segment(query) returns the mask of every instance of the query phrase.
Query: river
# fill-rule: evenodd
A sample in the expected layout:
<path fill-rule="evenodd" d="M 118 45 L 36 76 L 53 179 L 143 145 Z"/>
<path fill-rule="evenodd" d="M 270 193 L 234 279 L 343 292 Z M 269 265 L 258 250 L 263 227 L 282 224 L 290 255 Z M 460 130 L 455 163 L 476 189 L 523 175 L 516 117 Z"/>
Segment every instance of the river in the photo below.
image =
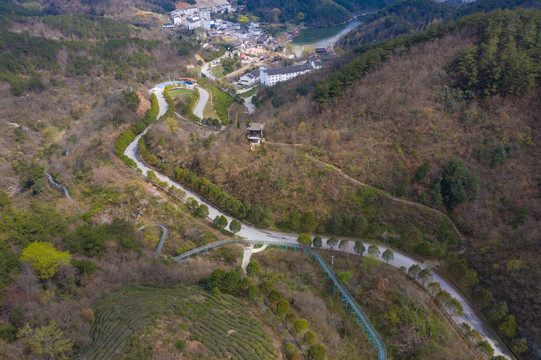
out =
<path fill-rule="evenodd" d="M 341 37 L 349 32 L 362 22 L 358 20 L 354 20 L 345 24 L 335 26 L 319 28 L 310 28 L 301 30 L 300 34 L 293 39 L 291 43 L 296 46 L 327 46 L 331 43 L 335 43 Z"/>
<path fill-rule="evenodd" d="M 348 33 L 362 22 L 357 19 L 348 23 L 329 27 L 303 29 L 298 36 L 297 36 L 290 42 L 293 46 L 293 52 L 297 58 L 301 57 L 304 50 L 313 48 L 314 47 L 326 47 L 332 44 L 334 45 L 340 38 Z"/>

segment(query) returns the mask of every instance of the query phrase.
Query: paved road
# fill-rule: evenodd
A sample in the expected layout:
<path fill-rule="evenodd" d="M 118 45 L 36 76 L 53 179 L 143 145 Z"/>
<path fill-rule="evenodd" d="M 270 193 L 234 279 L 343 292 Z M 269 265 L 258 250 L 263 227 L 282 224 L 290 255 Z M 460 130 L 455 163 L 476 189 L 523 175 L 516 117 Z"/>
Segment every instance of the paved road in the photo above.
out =
<path fill-rule="evenodd" d="M 202 66 L 201 71 L 201 73 L 206 77 L 213 81 L 217 81 L 218 80 L 212 73 L 209 68 L 210 63 L 206 63 Z"/>
<path fill-rule="evenodd" d="M 195 88 L 199 91 L 199 99 L 193 111 L 193 113 L 197 116 L 202 119 L 204 118 L 204 109 L 210 97 L 208 91 L 199 86 Z"/>
<path fill-rule="evenodd" d="M 142 226 L 138 229 L 140 231 L 150 226 L 157 226 L 161 228 L 162 230 L 162 234 L 158 244 L 155 250 L 154 258 L 158 258 L 160 254 L 162 249 L 168 232 L 167 227 L 162 224 L 156 223 L 146 225 Z"/>
<path fill-rule="evenodd" d="M 227 51 L 226 50 L 225 54 L 218 58 L 210 62 L 204 63 L 201 68 L 201 73 L 206 77 L 213 81 L 218 81 L 219 79 L 214 76 L 210 70 L 210 65 L 217 64 L 218 60 L 222 58 L 229 55 L 229 52 Z"/>
<path fill-rule="evenodd" d="M 252 102 L 252 100 L 253 94 L 252 96 L 245 98 L 245 100 L 244 104 L 247 109 L 249 114 L 251 114 L 255 112 L 255 106 Z"/>
<path fill-rule="evenodd" d="M 460 302 L 464 310 L 464 316 L 453 316 L 453 320 L 459 325 L 465 322 L 478 331 L 481 336 L 491 344 L 495 351 L 495 356 L 502 355 L 511 358 L 507 353 L 506 349 L 496 338 L 475 313 L 469 304 L 453 286 L 444 279 L 433 272 L 433 281 L 438 281 L 442 289 L 447 291 Z M 199 202 L 207 205 L 209 209 L 209 214 L 208 218 L 212 220 L 217 216 L 224 215 L 229 223 L 234 219 L 194 192 L 155 170 L 150 168 L 142 162 L 138 155 L 138 140 L 148 131 L 148 127 L 144 132 L 137 136 L 133 142 L 127 148 L 124 154 L 135 162 L 145 176 L 149 170 L 154 171 L 160 181 L 166 182 L 169 186 L 173 186 L 178 188 L 186 193 L 186 198 L 191 197 Z M 272 244 L 272 241 L 296 244 L 296 235 L 260 229 L 241 221 L 242 227 L 238 235 L 248 239 L 265 240 Z M 414 259 L 393 250 L 394 252 L 394 260 L 389 261 L 389 265 L 399 268 L 403 266 L 407 268 L 414 264 L 419 264 L 423 270 L 426 266 Z M 151 91 L 156 91 L 160 105 L 160 115 L 166 111 L 167 104 L 163 100 L 164 109 L 160 100 L 160 91 L 154 89 Z M 342 251 L 353 253 L 353 244 L 349 243 Z M 378 244 L 381 253 L 383 253 L 387 248 Z M 323 248 L 329 248 L 326 242 L 329 239 L 324 239 L 325 244 Z M 367 248 L 371 243 L 364 243 Z M 161 93 L 161 98 L 163 98 L 163 89 Z"/>

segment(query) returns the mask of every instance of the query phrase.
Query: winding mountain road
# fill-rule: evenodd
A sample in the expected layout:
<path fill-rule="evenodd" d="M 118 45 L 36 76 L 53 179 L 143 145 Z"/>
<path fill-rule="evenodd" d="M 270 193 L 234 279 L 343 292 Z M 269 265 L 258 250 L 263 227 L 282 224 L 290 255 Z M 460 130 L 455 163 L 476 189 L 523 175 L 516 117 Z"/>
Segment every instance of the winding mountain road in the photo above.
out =
<path fill-rule="evenodd" d="M 465 322 L 478 331 L 482 338 L 490 343 L 494 350 L 494 356 L 502 355 L 508 358 L 512 358 L 505 347 L 499 341 L 488 326 L 486 326 L 473 310 L 466 299 L 446 280 L 432 270 L 433 276 L 433 281 L 439 282 L 442 290 L 447 291 L 460 302 L 463 308 L 463 316 L 452 315 L 453 320 L 459 325 Z M 148 128 L 135 138 L 135 139 L 127 148 L 124 154 L 135 162 L 145 176 L 149 170 L 154 171 L 160 181 L 166 182 L 169 186 L 173 186 L 185 192 L 186 198 L 191 197 L 200 203 L 208 206 L 209 210 L 208 218 L 211 220 L 218 216 L 225 216 L 229 223 L 234 218 L 227 214 L 194 192 L 168 177 L 149 167 L 140 159 L 138 151 L 138 141 L 148 130 Z M 288 243 L 294 245 L 298 244 L 296 235 L 261 229 L 255 227 L 241 221 L 242 227 L 238 234 L 247 239 L 263 241 L 268 244 L 276 243 L 279 244 Z M 403 267 L 408 268 L 416 263 L 423 269 L 427 267 L 413 258 L 392 249 L 394 253 L 394 259 L 387 263 L 397 268 Z M 158 86 L 150 91 L 156 93 L 160 107 L 159 116 L 163 115 L 168 107 L 163 96 L 163 89 Z M 343 249 L 331 248 L 327 243 L 328 239 L 324 239 L 324 249 L 330 249 L 354 254 L 353 245 L 350 241 Z M 382 254 L 388 248 L 377 244 L 376 244 Z M 365 243 L 367 247 L 373 244 Z"/>
<path fill-rule="evenodd" d="M 71 197 L 67 188 L 67 187 L 55 181 L 54 180 L 52 176 L 49 172 L 50 167 L 45 168 L 45 173 L 48 178 L 49 182 L 63 192 L 66 197 L 81 213 L 85 213 L 85 211 L 79 207 L 72 197 Z"/>
<path fill-rule="evenodd" d="M 193 111 L 194 115 L 198 116 L 201 119 L 205 118 L 204 117 L 204 109 L 210 97 L 208 91 L 203 88 L 199 86 L 195 87 L 199 92 L 199 99 Z"/>
<path fill-rule="evenodd" d="M 167 227 L 162 224 L 156 223 L 146 225 L 142 226 L 138 229 L 140 231 L 150 226 L 157 226 L 161 228 L 162 230 L 162 234 L 158 244 L 155 250 L 154 258 L 158 258 L 160 254 L 162 249 L 168 232 Z"/>

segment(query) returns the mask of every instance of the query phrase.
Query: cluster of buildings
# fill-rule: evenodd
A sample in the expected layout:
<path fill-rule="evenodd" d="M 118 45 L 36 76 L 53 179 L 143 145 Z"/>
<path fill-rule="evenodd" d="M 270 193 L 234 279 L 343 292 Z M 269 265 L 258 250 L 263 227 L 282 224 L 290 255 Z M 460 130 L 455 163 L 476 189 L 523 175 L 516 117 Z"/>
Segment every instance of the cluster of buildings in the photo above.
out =
<path fill-rule="evenodd" d="M 184 2 L 177 3 L 175 10 L 170 13 L 172 23 L 164 24 L 164 28 L 170 28 L 176 26 L 190 30 L 201 28 L 209 30 L 218 26 L 223 26 L 221 20 L 213 20 L 211 15 L 234 11 L 235 11 L 235 8 L 225 0 L 217 0 L 210 3 L 200 3 L 196 5 L 191 5 Z"/>
<path fill-rule="evenodd" d="M 177 28 L 190 30 L 201 29 L 206 30 L 206 39 L 210 45 L 215 39 L 232 44 L 238 50 L 246 54 L 253 55 L 259 55 L 271 50 L 277 49 L 280 45 L 279 41 L 261 30 L 258 22 L 253 22 L 243 25 L 212 16 L 221 13 L 236 11 L 236 7 L 232 5 L 225 0 L 197 0 L 197 4 L 193 5 L 183 2 L 176 3 L 176 9 L 170 13 L 171 22 L 162 25 L 164 29 L 172 29 Z"/>
<path fill-rule="evenodd" d="M 331 49 L 319 48 L 309 55 L 306 63 L 298 65 L 271 68 L 261 67 L 250 72 L 240 77 L 239 81 L 239 85 L 250 86 L 258 85 L 263 86 L 272 86 L 280 82 L 286 81 L 307 73 L 313 70 L 318 69 L 331 64 L 336 59 L 337 55 Z"/>

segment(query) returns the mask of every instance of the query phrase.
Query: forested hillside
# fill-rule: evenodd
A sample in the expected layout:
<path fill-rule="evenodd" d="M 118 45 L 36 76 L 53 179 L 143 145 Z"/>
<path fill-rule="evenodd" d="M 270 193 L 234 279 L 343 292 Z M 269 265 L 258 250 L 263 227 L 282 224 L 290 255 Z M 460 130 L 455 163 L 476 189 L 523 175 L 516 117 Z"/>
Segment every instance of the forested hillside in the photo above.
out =
<path fill-rule="evenodd" d="M 383 8 L 394 1 L 392 0 L 285 0 L 273 0 L 269 1 L 253 0 L 241 0 L 238 4 L 245 4 L 248 10 L 253 13 L 264 21 L 272 23 L 287 22 L 296 24 L 304 23 L 309 26 L 318 27 L 333 25 L 347 22 L 353 14 L 358 14 L 363 11 Z"/>
<path fill-rule="evenodd" d="M 342 39 L 342 45 L 349 48 L 375 41 L 390 39 L 402 34 L 406 34 L 425 29 L 432 24 L 447 21 L 478 12 L 489 12 L 496 9 L 514 9 L 519 7 L 534 8 L 541 8 L 541 2 L 537 0 L 479 0 L 471 3 L 459 5 L 451 5 L 431 0 L 403 0 L 393 4 L 373 15 L 367 17 L 357 28 Z"/>
<path fill-rule="evenodd" d="M 390 244 L 422 257 L 440 259 L 440 271 L 457 283 L 515 352 L 519 355 L 540 345 L 538 292 L 541 278 L 535 254 L 539 253 L 540 198 L 537 186 L 540 174 L 538 113 L 540 108 L 540 12 L 527 10 L 499 11 L 486 14 L 474 14 L 456 21 L 435 25 L 422 32 L 400 36 L 394 40 L 362 46 L 335 68 L 259 91 L 257 97 L 263 104 L 252 121 L 264 122 L 267 144 L 252 152 L 245 144 L 244 131 L 231 129 L 207 140 L 196 135 L 179 139 L 165 128 L 154 127 L 147 140 L 150 151 L 163 157 L 164 163 L 182 167 L 219 186 L 230 196 L 273 212 L 267 226 L 377 239 L 386 231 Z M 449 214 L 466 238 L 463 244 L 441 219 L 392 202 L 380 193 L 350 180 L 332 166 L 337 167 L 350 177 L 399 197 L 412 200 Z"/>
<path fill-rule="evenodd" d="M 161 79 L 187 74 L 186 66 L 196 62 L 192 55 L 200 48 L 189 34 L 183 38 L 144 26 L 143 20 L 121 22 L 108 18 L 79 14 L 45 15 L 36 3 L 20 5 L 2 0 L 0 8 L 0 252 L 0 359 L 65 359 L 84 349 L 90 342 L 90 328 L 94 318 L 93 306 L 99 298 L 125 285 L 173 286 L 181 278 L 188 280 L 208 275 L 207 270 L 197 271 L 200 275 L 180 275 L 178 267 L 153 261 L 152 254 L 162 233 L 155 226 L 138 232 L 134 223 L 161 222 L 170 226 L 163 253 L 171 255 L 183 247 L 190 248 L 221 238 L 223 234 L 186 210 L 174 196 L 166 197 L 142 179 L 114 155 L 115 136 L 141 119 L 149 107 L 148 89 Z M 46 168 L 54 181 L 63 184 L 74 199 L 74 204 L 49 181 L 45 173 Z M 74 1 L 67 10 L 74 10 Z"/>

